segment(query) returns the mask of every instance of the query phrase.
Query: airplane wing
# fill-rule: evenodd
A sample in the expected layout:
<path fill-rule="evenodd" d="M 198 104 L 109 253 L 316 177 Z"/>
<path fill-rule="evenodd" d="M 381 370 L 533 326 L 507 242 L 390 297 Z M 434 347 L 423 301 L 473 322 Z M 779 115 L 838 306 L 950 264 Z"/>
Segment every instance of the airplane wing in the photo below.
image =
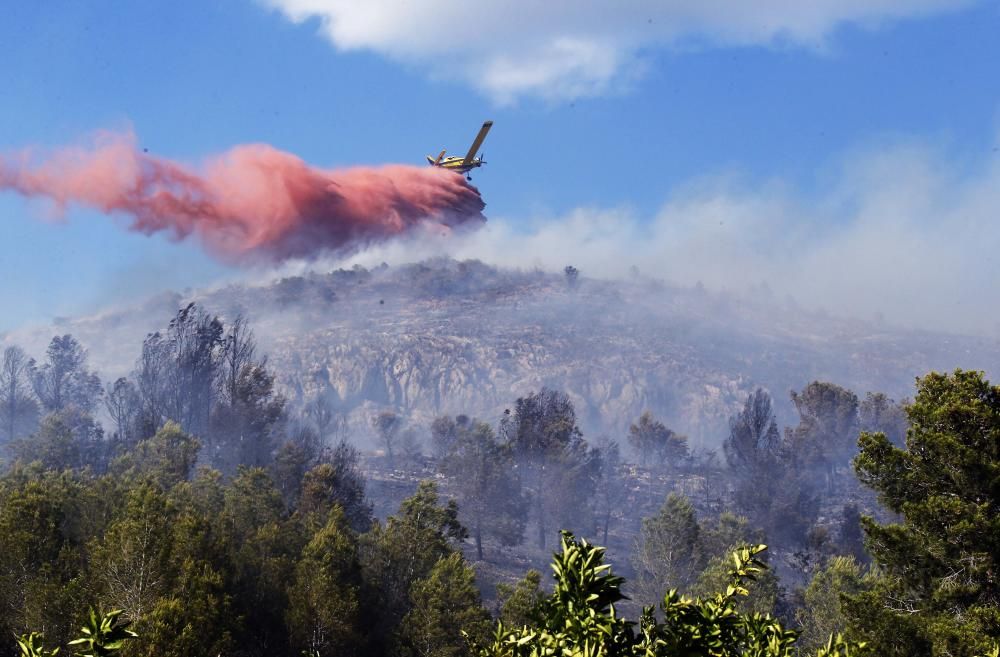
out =
<path fill-rule="evenodd" d="M 465 166 L 469 164 L 473 161 L 493 123 L 490 119 L 482 125 L 481 129 L 476 137 L 464 159 L 461 165 Z"/>

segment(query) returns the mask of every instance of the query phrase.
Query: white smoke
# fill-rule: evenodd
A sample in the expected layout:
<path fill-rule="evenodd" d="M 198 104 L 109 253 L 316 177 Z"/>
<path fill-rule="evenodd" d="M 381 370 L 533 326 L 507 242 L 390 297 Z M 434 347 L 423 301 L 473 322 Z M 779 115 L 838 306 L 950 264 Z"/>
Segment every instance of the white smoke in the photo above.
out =
<path fill-rule="evenodd" d="M 406 262 L 439 255 L 479 259 L 495 265 L 560 270 L 570 263 L 592 277 L 623 278 L 638 272 L 675 283 L 744 292 L 765 282 L 776 295 L 790 295 L 802 306 L 847 317 L 884 320 L 913 327 L 995 336 L 1000 319 L 996 285 L 1000 278 L 1000 155 L 992 148 L 987 156 L 970 166 L 946 165 L 946 157 L 928 146 L 910 144 L 856 154 L 846 159 L 833 180 L 817 198 L 798 193 L 786 181 L 747 181 L 731 175 L 692 181 L 671 196 L 654 217 L 641 217 L 628 210 L 579 208 L 555 220 L 528 222 L 493 217 L 484 228 L 456 239 L 402 240 L 362 253 L 350 261 L 366 265 Z"/>

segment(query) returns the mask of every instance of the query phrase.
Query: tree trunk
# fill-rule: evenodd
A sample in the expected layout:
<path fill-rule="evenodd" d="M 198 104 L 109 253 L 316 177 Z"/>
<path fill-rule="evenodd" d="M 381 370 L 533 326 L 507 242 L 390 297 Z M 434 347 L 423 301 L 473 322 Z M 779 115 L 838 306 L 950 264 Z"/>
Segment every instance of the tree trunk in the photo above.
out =
<path fill-rule="evenodd" d="M 544 550 L 546 547 L 546 531 L 544 513 L 544 506 L 540 490 L 539 490 L 537 510 L 538 520 L 538 548 Z"/>

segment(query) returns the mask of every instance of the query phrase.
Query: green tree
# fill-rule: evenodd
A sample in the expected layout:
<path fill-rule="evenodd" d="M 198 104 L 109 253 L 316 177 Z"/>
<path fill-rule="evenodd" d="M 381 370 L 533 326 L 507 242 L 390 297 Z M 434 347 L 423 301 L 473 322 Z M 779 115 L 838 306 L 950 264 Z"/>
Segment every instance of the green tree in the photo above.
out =
<path fill-rule="evenodd" d="M 803 592 L 802 604 L 795 614 L 801 629 L 800 644 L 803 648 L 814 650 L 824 645 L 830 635 L 850 633 L 850 629 L 843 605 L 844 596 L 855 595 L 869 587 L 873 579 L 872 575 L 866 573 L 852 557 L 837 556 L 831 559 L 826 567 L 816 572 Z"/>
<path fill-rule="evenodd" d="M 99 598 L 107 600 L 122 612 L 129 622 L 137 622 L 152 609 L 158 599 L 169 592 L 172 574 L 170 560 L 172 526 L 176 519 L 175 511 L 168 501 L 166 494 L 149 484 L 140 484 L 129 492 L 125 508 L 109 525 L 102 537 L 94 540 L 90 548 L 91 582 L 95 584 L 95 592 Z"/>
<path fill-rule="evenodd" d="M 691 589 L 692 594 L 709 597 L 717 591 L 724 589 L 728 582 L 732 552 L 745 546 L 761 544 L 764 539 L 764 533 L 759 529 L 752 528 L 748 519 L 725 511 L 719 516 L 714 525 L 706 524 L 701 527 L 700 537 L 702 551 L 707 559 L 704 567 Z M 748 594 L 737 601 L 737 605 L 740 610 L 748 613 L 773 614 L 783 592 L 774 571 L 766 569 L 760 573 Z"/>
<path fill-rule="evenodd" d="M 522 495 L 510 446 L 499 443 L 490 425 L 482 422 L 471 421 L 457 425 L 455 438 L 448 453 L 442 461 L 440 469 L 454 481 L 459 505 L 459 518 L 469 530 L 475 542 L 478 560 L 483 560 L 483 537 L 489 536 L 506 546 L 517 545 L 523 540 L 525 521 L 526 501 Z"/>
<path fill-rule="evenodd" d="M 628 440 L 644 467 L 650 461 L 663 465 L 673 466 L 678 464 L 688 453 L 687 437 L 677 433 L 667 427 L 660 421 L 655 419 L 648 409 L 640 417 L 637 423 L 630 425 Z"/>
<path fill-rule="evenodd" d="M 58 413 L 53 413 L 45 417 L 35 433 L 29 438 L 18 441 L 14 448 L 15 457 L 24 462 L 37 461 L 46 470 L 59 470 L 79 467 L 82 463 L 84 446 L 80 444 L 65 417 Z"/>
<path fill-rule="evenodd" d="M 460 553 L 455 552 L 439 560 L 427 577 L 414 583 L 410 592 L 411 608 L 402 621 L 398 635 L 399 654 L 408 654 L 417 657 L 459 657 L 472 654 L 470 643 L 481 644 L 485 642 L 490 632 L 491 617 L 481 604 L 480 595 L 475 582 L 475 572 L 465 561 Z"/>
<path fill-rule="evenodd" d="M 287 637 L 285 611 L 288 605 L 287 584 L 292 580 L 296 562 L 308 537 L 304 528 L 287 517 L 283 499 L 267 472 L 260 468 L 240 467 L 237 475 L 224 492 L 224 503 L 221 512 L 221 533 L 226 537 L 227 559 L 232 565 L 232 581 L 230 588 L 237 613 L 244 618 L 245 633 L 239 640 L 242 648 L 252 654 L 265 655 L 287 649 Z"/>
<path fill-rule="evenodd" d="M 742 612 L 750 614 L 773 614 L 783 593 L 777 576 L 772 570 L 764 569 L 757 577 L 753 587 L 749 588 L 747 595 L 735 600 L 735 606 Z M 724 590 L 729 584 L 732 565 L 731 554 L 710 558 L 690 590 L 692 595 L 706 598 L 710 597 L 717 591 Z"/>
<path fill-rule="evenodd" d="M 672 493 L 666 498 L 657 515 L 644 519 L 636 548 L 633 554 L 633 565 L 637 574 L 636 588 L 638 600 L 646 605 L 659 599 L 663 592 L 669 589 L 689 590 L 705 566 L 707 559 L 701 539 L 701 529 L 690 501 L 684 496 Z"/>
<path fill-rule="evenodd" d="M 235 621 L 230 611 L 230 601 L 222 568 L 223 555 L 210 521 L 193 508 L 176 504 L 179 498 L 164 492 L 151 482 L 141 482 L 129 491 L 126 505 L 112 521 L 104 535 L 93 540 L 90 547 L 89 579 L 94 598 L 110 600 L 123 610 L 124 618 L 135 625 L 141 635 L 124 652 L 145 657 L 179 657 L 196 653 L 217 654 L 231 648 L 231 634 Z"/>
<path fill-rule="evenodd" d="M 352 530 L 359 532 L 367 531 L 372 525 L 372 508 L 366 497 L 364 477 L 360 470 L 358 453 L 356 449 L 342 441 L 337 447 L 330 451 L 325 462 L 319 464 L 305 473 L 301 483 L 301 487 L 297 510 L 302 516 L 316 515 L 319 526 L 325 524 L 325 514 L 336 505 L 342 509 Z"/>
<path fill-rule="evenodd" d="M 67 473 L 35 473 L 15 470 L 4 478 L 0 500 L 0 627 L 8 637 L 38 630 L 57 645 L 64 645 L 73 630 L 74 613 L 85 604 L 86 593 L 80 576 L 85 559 L 85 546 L 90 528 L 85 521 L 90 514 L 85 508 L 89 496 L 74 476 Z"/>
<path fill-rule="evenodd" d="M 903 447 L 909 423 L 905 408 L 906 402 L 898 403 L 883 393 L 875 393 L 869 392 L 861 403 L 859 409 L 860 430 L 869 433 L 883 433 L 896 446 Z"/>
<path fill-rule="evenodd" d="M 910 425 L 905 450 L 894 446 L 884 434 L 861 434 L 855 467 L 862 482 L 877 491 L 884 506 L 900 516 L 900 522 L 880 524 L 871 518 L 863 518 L 867 546 L 883 577 L 871 591 L 856 596 L 849 606 L 849 616 L 862 635 L 870 638 L 881 654 L 925 654 L 970 656 L 987 650 L 1000 636 L 1000 516 L 1000 388 L 990 384 L 981 373 L 957 370 L 952 374 L 932 373 L 918 380 L 916 398 L 906 409 Z"/>
<path fill-rule="evenodd" d="M 853 392 L 831 383 L 815 381 L 809 384 L 800 392 L 792 391 L 791 398 L 799 415 L 799 425 L 786 430 L 786 442 L 796 463 L 826 473 L 828 487 L 833 485 L 833 476 L 836 470 L 847 465 L 856 452 L 856 441 L 859 429 L 858 398 Z"/>
<path fill-rule="evenodd" d="M 290 587 L 287 619 L 293 646 L 303 654 L 319 657 L 357 653 L 362 635 L 360 631 L 360 596 L 361 574 L 355 541 L 344 514 L 336 505 L 327 516 L 326 525 L 316 533 L 305 547 L 295 569 L 294 579 Z"/>
<path fill-rule="evenodd" d="M 600 463 L 596 453 L 589 449 L 576 423 L 575 409 L 565 393 L 545 388 L 518 399 L 513 412 L 505 411 L 500 428 L 502 435 L 511 447 L 521 475 L 521 480 L 530 501 L 530 509 L 537 531 L 537 546 L 544 550 L 549 531 L 556 527 L 590 526 L 592 519 L 593 489 L 599 476 L 598 470 Z"/>
<path fill-rule="evenodd" d="M 139 442 L 135 448 L 121 457 L 115 465 L 117 471 L 128 475 L 148 477 L 164 490 L 168 490 L 178 483 L 188 480 L 192 475 L 200 448 L 200 442 L 192 436 L 184 432 L 178 423 L 168 421 L 150 438 Z"/>
<path fill-rule="evenodd" d="M 465 539 L 469 535 L 458 519 L 458 507 L 452 500 L 442 506 L 435 483 L 426 481 L 421 482 L 415 494 L 403 502 L 397 514 L 388 518 L 384 526 L 376 522 L 370 531 L 359 537 L 359 554 L 367 597 L 366 606 L 372 654 L 378 654 L 384 647 L 383 643 L 393 636 L 398 624 L 410 609 L 411 601 L 410 592 L 414 582 L 427 577 L 438 561 L 452 553 L 457 542 Z"/>
<path fill-rule="evenodd" d="M 530 569 L 523 578 L 514 584 L 497 583 L 497 598 L 499 610 L 498 617 L 506 627 L 519 627 L 535 623 L 540 620 L 541 606 L 546 596 L 541 586 L 541 575 L 538 570 Z"/>

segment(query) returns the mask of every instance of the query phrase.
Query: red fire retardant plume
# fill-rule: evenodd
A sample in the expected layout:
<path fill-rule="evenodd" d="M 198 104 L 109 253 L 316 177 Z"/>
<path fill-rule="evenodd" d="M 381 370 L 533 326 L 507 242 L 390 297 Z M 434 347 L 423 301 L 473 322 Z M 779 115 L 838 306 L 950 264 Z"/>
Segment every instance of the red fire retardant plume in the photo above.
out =
<path fill-rule="evenodd" d="M 325 170 L 309 166 L 297 157 L 263 144 L 241 145 L 207 161 L 200 171 L 138 151 L 133 134 L 99 134 L 91 148 L 63 148 L 38 159 L 30 150 L 0 158 L 0 189 L 12 190 L 26 196 L 50 199 L 61 214 L 69 204 L 78 204 L 131 218 L 130 229 L 148 234 L 165 231 L 178 240 L 196 234 L 211 252 L 232 262 L 256 258 L 277 261 L 292 257 L 309 256 L 325 250 L 347 251 L 428 225 L 446 230 L 462 225 L 478 225 L 485 221 L 482 197 L 461 175 L 431 167 L 396 165 Z"/>

